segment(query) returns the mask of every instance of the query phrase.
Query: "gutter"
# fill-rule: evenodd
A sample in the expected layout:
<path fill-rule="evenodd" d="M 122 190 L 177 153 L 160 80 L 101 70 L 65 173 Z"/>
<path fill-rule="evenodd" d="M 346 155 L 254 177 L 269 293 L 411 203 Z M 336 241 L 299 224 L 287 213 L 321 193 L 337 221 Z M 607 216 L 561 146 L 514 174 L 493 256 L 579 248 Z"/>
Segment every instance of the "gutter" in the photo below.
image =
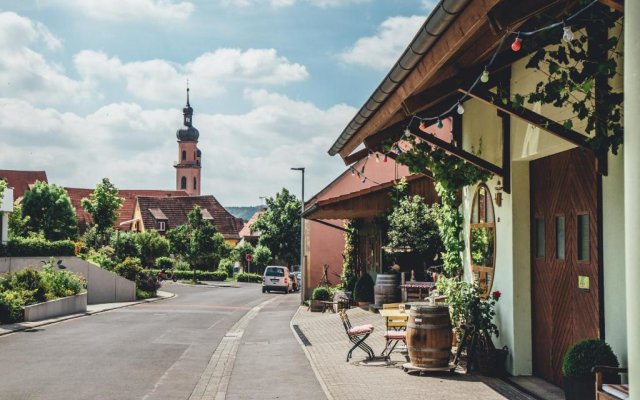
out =
<path fill-rule="evenodd" d="M 441 0 L 436 6 L 409 45 L 394 66 L 360 110 L 343 131 L 328 152 L 332 156 L 336 155 L 382 106 L 387 99 L 403 82 L 422 58 L 426 54 L 462 11 L 472 0 Z"/>

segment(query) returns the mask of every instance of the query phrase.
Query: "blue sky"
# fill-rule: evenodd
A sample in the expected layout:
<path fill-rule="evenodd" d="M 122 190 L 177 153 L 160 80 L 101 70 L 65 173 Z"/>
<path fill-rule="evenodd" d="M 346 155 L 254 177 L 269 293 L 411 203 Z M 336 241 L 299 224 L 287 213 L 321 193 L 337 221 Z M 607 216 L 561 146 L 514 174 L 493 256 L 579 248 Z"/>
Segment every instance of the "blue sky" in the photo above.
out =
<path fill-rule="evenodd" d="M 272 196 L 284 186 L 299 194 L 299 175 L 289 170 L 290 165 L 307 167 L 307 197 L 321 189 L 345 168 L 340 158 L 327 156 L 327 150 L 399 56 L 433 7 L 433 1 L 417 0 L 220 0 L 198 1 L 176 0 L 3 0 L 0 11 L 0 169 L 47 170 L 50 182 L 73 187 L 93 187 L 105 175 L 121 188 L 175 188 L 174 162 L 177 158 L 176 130 L 181 126 L 186 82 L 189 78 L 195 126 L 200 130 L 200 147 L 203 153 L 203 194 L 214 194 L 226 206 L 259 204 L 259 196 Z"/>

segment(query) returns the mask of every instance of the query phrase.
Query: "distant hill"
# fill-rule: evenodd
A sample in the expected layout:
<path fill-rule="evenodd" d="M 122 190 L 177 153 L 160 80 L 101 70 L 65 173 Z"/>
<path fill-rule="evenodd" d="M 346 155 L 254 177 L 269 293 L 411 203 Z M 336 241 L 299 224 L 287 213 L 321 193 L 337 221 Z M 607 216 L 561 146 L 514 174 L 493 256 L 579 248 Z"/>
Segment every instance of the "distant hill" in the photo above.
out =
<path fill-rule="evenodd" d="M 264 206 L 250 206 L 246 207 L 225 207 L 233 216 L 237 218 L 242 218 L 246 223 L 254 214 L 258 211 Z"/>

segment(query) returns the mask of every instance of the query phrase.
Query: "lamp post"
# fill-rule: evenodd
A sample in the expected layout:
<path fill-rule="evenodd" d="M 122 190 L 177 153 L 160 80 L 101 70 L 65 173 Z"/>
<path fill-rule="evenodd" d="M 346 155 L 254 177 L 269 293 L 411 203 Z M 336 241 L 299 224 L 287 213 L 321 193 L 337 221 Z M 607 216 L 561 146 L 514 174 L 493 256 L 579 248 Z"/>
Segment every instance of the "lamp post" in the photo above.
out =
<path fill-rule="evenodd" d="M 300 233 L 300 258 L 301 284 L 301 303 L 304 302 L 305 296 L 305 280 L 306 276 L 304 266 L 304 221 L 303 217 L 304 209 L 304 185 L 305 167 L 292 167 L 290 170 L 301 171 L 302 175 L 301 202 L 301 213 L 300 220 L 301 224 Z"/>

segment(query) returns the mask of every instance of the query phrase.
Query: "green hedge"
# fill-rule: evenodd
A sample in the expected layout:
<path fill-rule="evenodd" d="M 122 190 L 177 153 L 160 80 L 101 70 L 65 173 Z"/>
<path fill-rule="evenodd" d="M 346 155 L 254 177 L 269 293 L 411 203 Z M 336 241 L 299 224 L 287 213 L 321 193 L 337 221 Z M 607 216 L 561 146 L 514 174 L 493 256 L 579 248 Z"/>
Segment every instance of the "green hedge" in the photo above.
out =
<path fill-rule="evenodd" d="M 9 257 L 25 257 L 48 256 L 75 256 L 75 243 L 69 240 L 55 241 L 47 241 L 46 239 L 38 238 L 15 238 L 8 241 L 6 245 L 0 245 L 0 256 Z"/>
<path fill-rule="evenodd" d="M 197 271 L 196 276 L 196 280 L 213 281 L 225 281 L 228 276 L 225 271 L 219 270 L 214 271 Z M 189 280 L 193 279 L 193 271 L 176 270 L 175 272 L 177 279 L 182 280 Z M 151 275 L 157 276 L 160 270 L 156 269 L 147 270 Z"/>
<path fill-rule="evenodd" d="M 236 275 L 236 280 L 239 282 L 246 282 L 261 283 L 262 281 L 262 275 L 251 273 L 240 273 Z"/>

